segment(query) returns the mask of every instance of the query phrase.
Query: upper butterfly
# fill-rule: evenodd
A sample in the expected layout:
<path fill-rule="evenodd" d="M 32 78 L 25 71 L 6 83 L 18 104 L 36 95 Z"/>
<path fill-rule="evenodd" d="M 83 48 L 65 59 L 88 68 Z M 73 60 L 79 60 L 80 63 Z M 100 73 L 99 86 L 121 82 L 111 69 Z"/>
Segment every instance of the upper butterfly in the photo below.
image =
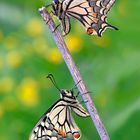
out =
<path fill-rule="evenodd" d="M 76 124 L 71 114 L 71 111 L 75 112 L 78 115 L 82 117 L 88 117 L 89 115 L 82 106 L 79 102 L 74 95 L 72 90 L 68 91 L 69 90 L 61 90 L 59 89 L 61 97 L 57 102 L 52 105 L 48 111 L 44 114 L 36 125 L 31 132 L 29 140 L 79 140 L 81 135 L 80 132 L 80 130 Z M 55 81 L 51 79 L 53 75 L 49 75 L 49 77 L 55 85 Z"/>
<path fill-rule="evenodd" d="M 117 30 L 117 28 L 107 23 L 107 14 L 108 12 L 115 2 L 115 0 L 53 0 L 52 6 L 53 8 L 53 14 L 58 17 L 65 35 L 69 33 L 71 28 L 70 21 L 70 17 L 73 17 L 79 20 L 86 30 L 88 34 L 102 36 L 102 34 L 106 28 L 112 28 Z"/>

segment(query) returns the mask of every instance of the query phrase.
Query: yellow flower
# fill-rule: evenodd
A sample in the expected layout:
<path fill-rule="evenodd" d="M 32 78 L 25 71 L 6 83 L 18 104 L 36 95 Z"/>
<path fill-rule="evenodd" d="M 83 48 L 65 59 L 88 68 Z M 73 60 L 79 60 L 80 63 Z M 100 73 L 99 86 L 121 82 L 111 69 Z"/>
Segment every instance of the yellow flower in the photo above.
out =
<path fill-rule="evenodd" d="M 83 45 L 81 44 L 83 44 L 81 39 L 77 36 L 73 35 L 70 36 L 66 38 L 66 43 L 71 53 L 72 52 L 77 52 L 81 49 Z"/>
<path fill-rule="evenodd" d="M 30 78 L 25 78 L 20 85 L 17 90 L 17 93 L 19 98 L 22 103 L 28 106 L 33 106 L 37 105 L 38 101 L 39 101 L 38 98 L 39 98 L 38 96 L 38 92 L 39 88 L 38 90 L 38 85 L 36 81 Z"/>
<path fill-rule="evenodd" d="M 43 27 L 41 20 L 37 18 L 34 18 L 28 22 L 26 28 L 27 33 L 31 36 L 34 37 L 39 35 L 43 33 L 43 29 L 42 25 Z"/>
<path fill-rule="evenodd" d="M 12 34 L 8 36 L 4 39 L 3 44 L 5 48 L 10 49 L 15 49 L 13 48 L 17 47 L 17 40 L 16 36 L 15 38 Z"/>
<path fill-rule="evenodd" d="M 54 49 L 49 49 L 47 53 L 47 59 L 53 63 L 58 64 L 62 62 L 62 57 L 58 49 L 59 48 L 52 48 Z"/>
<path fill-rule="evenodd" d="M 14 82 L 12 78 L 10 77 L 4 77 L 0 79 L 0 92 L 11 92 L 14 86 Z"/>
<path fill-rule="evenodd" d="M 106 47 L 110 45 L 111 43 L 111 39 L 106 35 L 101 36 L 103 37 L 94 37 L 93 41 L 97 46 L 102 47 Z"/>
<path fill-rule="evenodd" d="M 14 51 L 10 51 L 7 55 L 6 61 L 9 66 L 14 68 L 20 65 L 21 63 L 21 54 L 18 52 Z"/>

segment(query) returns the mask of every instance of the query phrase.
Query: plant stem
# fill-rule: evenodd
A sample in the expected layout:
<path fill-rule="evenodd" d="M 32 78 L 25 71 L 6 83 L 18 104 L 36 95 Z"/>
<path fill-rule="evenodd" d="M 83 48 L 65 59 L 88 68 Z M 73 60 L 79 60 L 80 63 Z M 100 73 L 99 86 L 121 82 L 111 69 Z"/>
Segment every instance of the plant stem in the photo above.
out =
<path fill-rule="evenodd" d="M 86 106 L 91 117 L 100 136 L 101 140 L 110 140 L 110 139 L 106 130 L 100 118 L 96 108 L 89 94 L 88 95 L 88 90 L 87 90 L 85 85 L 81 77 L 80 73 L 75 64 L 65 42 L 61 34 L 56 30 L 56 26 L 47 10 L 45 7 L 43 7 L 39 9 L 39 11 L 45 22 L 48 26 L 59 49 L 70 72 L 74 80 L 77 85 L 77 87 L 79 90 L 84 101 L 88 101 L 84 103 L 86 104 Z M 76 83 L 80 82 L 79 83 L 79 84 Z"/>

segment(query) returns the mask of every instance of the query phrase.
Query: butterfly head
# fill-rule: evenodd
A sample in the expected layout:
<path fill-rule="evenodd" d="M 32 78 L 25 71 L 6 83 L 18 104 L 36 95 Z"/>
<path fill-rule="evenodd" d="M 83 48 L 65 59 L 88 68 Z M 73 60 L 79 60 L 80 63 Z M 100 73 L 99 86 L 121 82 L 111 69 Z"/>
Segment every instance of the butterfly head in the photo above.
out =
<path fill-rule="evenodd" d="M 59 10 L 60 5 L 59 7 L 60 4 L 60 1 L 58 0 L 53 0 L 52 8 L 53 10 L 53 14 L 56 16 L 58 16 Z"/>
<path fill-rule="evenodd" d="M 60 94 L 61 98 L 65 98 L 65 97 L 73 99 L 77 99 L 76 98 L 74 95 L 73 91 L 72 90 L 68 90 L 62 89 L 60 92 Z"/>
<path fill-rule="evenodd" d="M 60 89 L 57 85 L 55 80 L 52 74 L 50 74 L 46 77 L 49 78 L 51 80 L 54 85 L 58 90 L 60 93 L 61 99 L 67 99 L 65 98 L 69 99 L 67 98 L 71 99 L 74 99 L 75 101 L 76 97 L 74 95 L 73 89 L 71 90 Z"/>
<path fill-rule="evenodd" d="M 53 0 L 54 5 L 55 4 L 59 4 L 59 0 Z"/>

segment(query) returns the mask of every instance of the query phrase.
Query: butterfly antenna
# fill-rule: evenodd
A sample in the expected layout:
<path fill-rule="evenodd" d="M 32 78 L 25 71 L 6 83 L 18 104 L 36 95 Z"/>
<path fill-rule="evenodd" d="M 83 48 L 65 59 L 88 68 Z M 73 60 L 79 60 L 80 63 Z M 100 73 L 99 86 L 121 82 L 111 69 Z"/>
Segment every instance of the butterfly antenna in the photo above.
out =
<path fill-rule="evenodd" d="M 77 89 L 77 85 L 83 80 L 79 80 L 74 86 L 71 90 Z"/>
<path fill-rule="evenodd" d="M 56 82 L 53 75 L 51 74 L 47 74 L 49 75 L 45 78 L 49 78 L 55 87 L 60 91 L 61 91 Z"/>

